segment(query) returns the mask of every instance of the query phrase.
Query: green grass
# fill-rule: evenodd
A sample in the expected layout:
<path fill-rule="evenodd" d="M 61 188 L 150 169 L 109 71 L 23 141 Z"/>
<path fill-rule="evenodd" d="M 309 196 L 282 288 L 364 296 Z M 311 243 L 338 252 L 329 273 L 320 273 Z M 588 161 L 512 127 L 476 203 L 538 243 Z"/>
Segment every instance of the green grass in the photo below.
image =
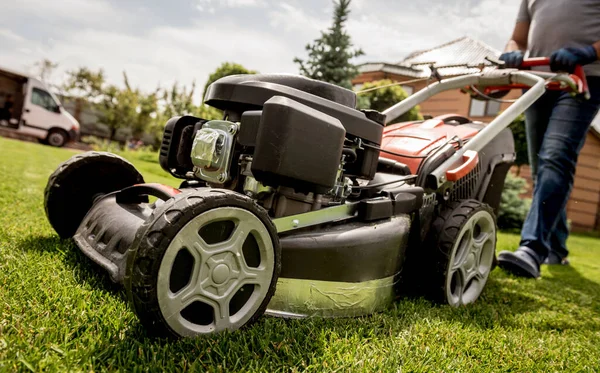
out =
<path fill-rule="evenodd" d="M 600 240 L 592 237 L 573 237 L 570 241 L 572 267 L 543 268 L 543 278 L 537 281 L 517 279 L 495 270 L 481 299 L 473 306 L 457 309 L 432 304 L 424 300 L 401 299 L 387 312 L 363 318 L 329 320 L 325 319 L 285 320 L 266 317 L 247 330 L 191 340 L 171 341 L 156 340 L 148 337 L 127 304 L 122 289 L 116 286 L 69 242 L 60 240 L 46 221 L 43 209 L 43 191 L 47 178 L 59 163 L 74 154 L 72 150 L 56 149 L 35 144 L 0 139 L 0 371 L 180 371 L 186 369 L 200 371 L 332 371 L 398 372 L 429 371 L 591 372 L 600 370 Z M 157 163 L 132 158 L 148 181 L 163 182 L 177 187 L 178 182 L 161 171 Z M 518 244 L 518 236 L 501 234 L 498 250 L 513 248 Z"/>

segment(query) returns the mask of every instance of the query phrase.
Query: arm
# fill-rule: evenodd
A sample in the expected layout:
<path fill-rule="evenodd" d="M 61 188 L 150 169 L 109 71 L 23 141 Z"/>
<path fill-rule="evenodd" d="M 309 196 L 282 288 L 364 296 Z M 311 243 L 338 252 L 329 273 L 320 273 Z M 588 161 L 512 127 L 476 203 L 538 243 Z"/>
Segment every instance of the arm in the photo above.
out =
<path fill-rule="evenodd" d="M 529 31 L 530 23 L 527 21 L 522 21 L 516 23 L 513 33 L 510 39 L 505 48 L 505 52 L 521 51 L 524 52 L 527 48 L 528 35 Z M 600 45 L 597 47 L 600 48 Z"/>
<path fill-rule="evenodd" d="M 527 49 L 529 29 L 530 27 L 531 17 L 528 5 L 529 4 L 528 0 L 522 0 L 517 16 L 515 27 L 511 38 L 505 48 L 505 52 L 500 56 L 500 60 L 504 61 L 504 66 L 510 68 L 519 68 L 523 62 L 524 53 Z"/>

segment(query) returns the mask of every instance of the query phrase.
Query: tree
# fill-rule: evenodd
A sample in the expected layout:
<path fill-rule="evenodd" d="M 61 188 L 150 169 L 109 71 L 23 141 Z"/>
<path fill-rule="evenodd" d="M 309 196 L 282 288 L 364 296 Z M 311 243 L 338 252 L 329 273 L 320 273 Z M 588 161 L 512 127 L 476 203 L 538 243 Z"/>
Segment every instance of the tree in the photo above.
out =
<path fill-rule="evenodd" d="M 232 75 L 245 74 L 255 74 L 259 72 L 247 69 L 243 66 L 239 64 L 230 62 L 224 62 L 211 74 L 210 74 L 206 83 L 204 87 L 202 95 L 203 99 L 210 84 L 221 78 Z"/>
<path fill-rule="evenodd" d="M 309 56 L 307 61 L 297 58 L 293 61 L 299 65 L 301 74 L 310 78 L 331 83 L 351 89 L 351 81 L 358 73 L 358 68 L 349 60 L 365 54 L 361 49 L 352 49 L 351 39 L 344 29 L 344 25 L 348 18 L 351 0 L 338 0 L 334 1 L 335 8 L 332 26 L 326 31 L 321 31 L 321 37 L 317 39 L 311 44 L 305 45 Z"/>
<path fill-rule="evenodd" d="M 156 96 L 158 91 L 147 94 L 142 93 L 139 89 L 133 89 L 130 84 L 127 75 L 123 72 L 124 86 L 126 87 L 122 89 L 114 85 L 110 85 L 106 86 L 102 85 L 99 88 L 100 93 L 95 96 L 94 105 L 99 112 L 99 122 L 105 125 L 109 128 L 109 140 L 112 141 L 115 137 L 117 130 L 124 128 L 129 128 L 135 137 L 139 137 L 148 131 L 157 115 L 158 105 Z"/>
<path fill-rule="evenodd" d="M 81 67 L 77 69 L 67 71 L 66 81 L 62 84 L 62 91 L 75 99 L 75 108 L 73 116 L 81 123 L 81 115 L 83 111 L 90 106 L 90 102 L 97 100 L 99 96 L 103 93 L 103 89 L 105 82 L 105 78 L 103 70 L 93 71 L 85 67 Z"/>
<path fill-rule="evenodd" d="M 67 79 L 63 86 L 63 90 L 68 93 L 77 97 L 89 99 L 93 99 L 102 94 L 103 86 L 105 83 L 105 77 L 104 72 L 101 68 L 96 72 L 85 67 L 81 67 L 77 69 L 67 71 Z"/>
<path fill-rule="evenodd" d="M 51 85 L 50 79 L 52 74 L 58 66 L 58 63 L 55 63 L 48 59 L 44 59 L 35 63 L 37 71 L 37 75 L 40 79 L 42 81 L 47 84 Z"/>
<path fill-rule="evenodd" d="M 380 88 L 359 94 L 358 107 L 361 109 L 369 109 L 378 111 L 382 111 L 403 100 L 408 97 L 408 94 L 404 91 L 400 85 L 392 85 L 395 83 L 390 80 L 381 80 L 377 81 L 365 83 L 361 89 L 364 90 L 380 87 Z M 394 120 L 396 122 L 418 120 L 422 120 L 423 118 L 420 112 L 419 106 L 415 106 L 409 111 Z"/>

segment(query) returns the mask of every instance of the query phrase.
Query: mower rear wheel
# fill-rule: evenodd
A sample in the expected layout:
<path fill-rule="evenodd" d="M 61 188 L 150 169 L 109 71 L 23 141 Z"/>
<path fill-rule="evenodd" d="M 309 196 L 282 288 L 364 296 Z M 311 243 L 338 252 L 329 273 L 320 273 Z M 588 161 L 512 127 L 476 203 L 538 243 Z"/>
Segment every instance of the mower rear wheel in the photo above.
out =
<path fill-rule="evenodd" d="M 69 238 L 74 235 L 84 217 L 92 206 L 95 197 L 120 190 L 126 187 L 145 182 L 142 176 L 133 165 L 123 158 L 111 153 L 93 151 L 76 155 L 59 165 L 49 178 L 45 191 L 44 205 L 47 218 L 52 226 L 61 238 Z"/>
<path fill-rule="evenodd" d="M 281 250 L 275 226 L 264 210 L 248 197 L 229 191 L 205 188 L 187 190 L 165 202 L 162 206 L 158 207 L 144 225 L 139 229 L 129 254 L 126 272 L 125 284 L 129 300 L 142 323 L 150 333 L 160 336 L 175 337 L 193 337 L 229 330 L 236 330 L 254 322 L 263 314 L 274 292 L 281 266 Z"/>
<path fill-rule="evenodd" d="M 497 236 L 495 216 L 491 207 L 476 200 L 464 200 L 450 203 L 442 208 L 440 213 L 433 223 L 430 233 L 430 239 L 425 249 L 430 251 L 426 257 L 430 270 L 425 272 L 428 279 L 426 289 L 427 294 L 434 300 L 457 307 L 475 302 L 483 291 L 493 266 Z"/>

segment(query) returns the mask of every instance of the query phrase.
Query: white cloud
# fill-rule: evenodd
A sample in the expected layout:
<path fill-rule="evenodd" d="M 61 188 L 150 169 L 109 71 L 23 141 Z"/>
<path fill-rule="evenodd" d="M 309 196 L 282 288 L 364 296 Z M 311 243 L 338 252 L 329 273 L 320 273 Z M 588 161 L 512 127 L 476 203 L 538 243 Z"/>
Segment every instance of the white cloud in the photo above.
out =
<path fill-rule="evenodd" d="M 111 4 L 104 0 L 19 0 L 17 1 L 4 2 L 2 5 L 2 12 L 5 16 L 13 18 L 18 17 L 24 14 L 31 15 L 31 14 L 46 18 L 51 18 L 57 21 L 64 20 L 69 20 L 83 23 L 88 25 L 93 24 L 97 24 L 106 19 L 114 21 L 121 20 L 125 18 L 123 14 L 114 9 Z"/>
<path fill-rule="evenodd" d="M 122 72 L 126 71 L 132 84 L 149 91 L 155 89 L 159 83 L 164 86 L 171 84 L 175 81 L 188 85 L 195 80 L 198 87 L 202 87 L 206 78 L 221 62 L 232 61 L 240 63 L 249 68 L 265 72 L 296 72 L 290 57 L 293 53 L 283 41 L 269 37 L 266 33 L 241 28 L 233 22 L 221 21 L 206 22 L 206 21 L 186 28 L 166 27 L 158 27 L 141 36 L 126 35 L 115 31 L 88 29 L 83 29 L 77 33 L 67 34 L 64 39 L 50 44 L 28 41 L 27 45 L 33 50 L 29 52 L 14 50 L 9 52 L 0 50 L 0 60 L 10 68 L 32 71 L 31 66 L 42 58 L 48 58 L 59 63 L 59 68 L 56 75 L 57 79 L 67 70 L 85 66 L 95 69 L 100 68 L 105 70 L 108 80 L 112 83 L 122 84 Z"/>
<path fill-rule="evenodd" d="M 15 42 L 19 43 L 20 42 L 24 42 L 26 39 L 12 31 L 8 29 L 4 28 L 3 28 L 1 29 L 0 30 L 0 39 L 4 39 L 11 42 Z"/>
<path fill-rule="evenodd" d="M 275 28 L 282 28 L 286 31 L 300 32 L 304 34 L 314 34 L 318 35 L 319 30 L 324 29 L 329 26 L 330 21 L 310 15 L 297 6 L 287 3 L 282 2 L 268 12 L 269 24 Z"/>
<path fill-rule="evenodd" d="M 215 7 L 228 8 L 237 8 L 260 7 L 266 7 L 268 3 L 264 0 L 197 0 L 196 9 L 202 12 L 207 11 L 210 13 L 215 13 Z"/>

